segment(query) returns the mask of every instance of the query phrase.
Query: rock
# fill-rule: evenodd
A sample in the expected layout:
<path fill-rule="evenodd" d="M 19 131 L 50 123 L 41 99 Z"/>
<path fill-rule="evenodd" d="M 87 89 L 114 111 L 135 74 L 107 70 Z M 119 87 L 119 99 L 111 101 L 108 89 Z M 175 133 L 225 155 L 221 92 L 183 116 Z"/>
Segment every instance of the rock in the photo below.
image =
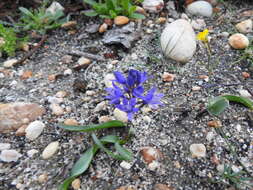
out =
<path fill-rule="evenodd" d="M 11 144 L 7 143 L 0 143 L 0 151 L 5 150 L 7 150 L 11 148 Z"/>
<path fill-rule="evenodd" d="M 253 96 L 247 91 L 249 90 L 247 90 L 241 89 L 243 90 L 239 90 L 240 97 L 241 96 L 246 98 L 250 98 Z"/>
<path fill-rule="evenodd" d="M 192 91 L 198 91 L 202 88 L 199 86 L 193 86 L 192 89 Z"/>
<path fill-rule="evenodd" d="M 63 98 L 59 98 L 54 96 L 49 96 L 48 95 L 47 100 L 50 104 L 59 104 L 63 102 L 65 100 Z"/>
<path fill-rule="evenodd" d="M 65 29 L 72 29 L 76 27 L 77 23 L 76 21 L 69 21 L 67 22 L 62 24 L 61 27 Z"/>
<path fill-rule="evenodd" d="M 85 29 L 85 31 L 91 34 L 96 33 L 98 30 L 99 32 L 99 29 L 100 25 L 98 24 L 93 24 L 91 25 Z"/>
<path fill-rule="evenodd" d="M 191 153 L 193 158 L 197 157 L 198 158 L 207 156 L 206 155 L 206 148 L 204 144 L 191 144 L 190 147 L 190 151 Z"/>
<path fill-rule="evenodd" d="M 61 59 L 62 63 L 65 64 L 69 64 L 73 62 L 72 57 L 73 56 L 68 55 L 64 55 Z"/>
<path fill-rule="evenodd" d="M 59 142 L 57 141 L 53 142 L 52 142 L 49 144 L 47 146 L 42 153 L 42 158 L 44 159 L 48 159 L 54 155 L 57 151 L 59 147 Z"/>
<path fill-rule="evenodd" d="M 197 30 L 202 30 L 206 28 L 206 24 L 204 20 L 205 19 L 195 19 L 197 20 L 192 20 L 191 23 L 192 27 Z"/>
<path fill-rule="evenodd" d="M 98 28 L 99 33 L 103 33 L 107 31 L 108 27 L 109 26 L 105 23 L 103 23 L 99 28 L 99 30 Z"/>
<path fill-rule="evenodd" d="M 25 131 L 27 127 L 27 125 L 21 125 L 23 126 L 19 127 L 15 133 L 16 136 L 25 136 L 26 132 Z"/>
<path fill-rule="evenodd" d="M 223 173 L 224 171 L 224 164 L 220 164 L 216 166 L 216 168 L 219 173 Z"/>
<path fill-rule="evenodd" d="M 113 20 L 108 18 L 106 18 L 104 19 L 104 23 L 105 23 L 109 26 L 111 27 L 113 24 Z"/>
<path fill-rule="evenodd" d="M 129 18 L 125 16 L 118 16 L 114 18 L 114 24 L 119 25 L 124 25 L 128 23 L 129 23 Z"/>
<path fill-rule="evenodd" d="M 198 15 L 207 17 L 211 17 L 212 15 L 213 9 L 211 4 L 205 1 L 197 1 L 192 3 L 187 6 L 186 11 L 187 12 L 193 15 Z"/>
<path fill-rule="evenodd" d="M 107 122 L 111 120 L 109 116 L 102 116 L 100 117 L 99 118 L 99 123 L 103 123 Z"/>
<path fill-rule="evenodd" d="M 64 110 L 60 105 L 56 104 L 52 104 L 49 106 L 52 111 L 52 114 L 59 116 L 59 115 L 63 115 L 64 114 Z"/>
<path fill-rule="evenodd" d="M 33 156 L 39 152 L 39 151 L 35 149 L 32 149 L 28 151 L 27 152 L 28 157 L 32 158 Z"/>
<path fill-rule="evenodd" d="M 208 132 L 206 136 L 207 141 L 209 141 L 209 142 L 215 137 L 215 133 L 211 131 L 212 132 Z"/>
<path fill-rule="evenodd" d="M 93 96 L 97 93 L 96 92 L 91 90 L 87 90 L 86 93 L 87 96 Z"/>
<path fill-rule="evenodd" d="M 8 68 L 12 67 L 16 64 L 18 60 L 16 59 L 8 59 L 10 60 L 7 60 L 3 63 L 3 67 Z"/>
<path fill-rule="evenodd" d="M 59 11 L 64 11 L 64 7 L 59 3 L 54 1 L 46 10 L 46 13 L 50 13 L 50 14 L 54 15 Z"/>
<path fill-rule="evenodd" d="M 249 44 L 249 40 L 248 39 L 245 35 L 238 33 L 231 35 L 228 40 L 228 41 L 230 45 L 231 46 L 235 49 L 243 49 L 247 48 Z"/>
<path fill-rule="evenodd" d="M 43 183 L 47 182 L 48 178 L 48 177 L 47 173 L 45 173 L 41 174 L 39 177 L 38 175 L 38 179 L 39 183 Z"/>
<path fill-rule="evenodd" d="M 235 26 L 237 30 L 241 33 L 248 33 L 252 32 L 253 24 L 252 20 L 250 19 L 246 20 L 245 20 L 237 24 L 235 25 L 237 26 Z"/>
<path fill-rule="evenodd" d="M 164 1 L 162 0 L 144 0 L 142 3 L 143 8 L 148 11 L 150 12 L 154 12 L 155 13 L 159 12 L 163 9 L 164 5 Z"/>
<path fill-rule="evenodd" d="M 138 13 L 145 15 L 147 15 L 146 11 L 141 7 L 140 6 L 136 6 L 136 8 L 135 12 Z"/>
<path fill-rule="evenodd" d="M 209 126 L 207 127 L 218 128 L 222 127 L 222 125 L 221 121 L 217 120 L 211 120 L 213 121 L 208 121 L 207 125 Z"/>
<path fill-rule="evenodd" d="M 15 150 L 3 150 L 0 155 L 0 160 L 4 161 L 5 162 L 16 162 L 22 155 Z"/>
<path fill-rule="evenodd" d="M 165 72 L 162 76 L 163 81 L 167 82 L 171 82 L 174 81 L 175 77 L 175 76 L 176 75 Z"/>
<path fill-rule="evenodd" d="M 18 128 L 27 123 L 27 121 L 23 118 L 27 118 L 30 122 L 33 121 L 40 116 L 45 112 L 45 109 L 34 103 L 14 102 L 15 103 L 1 104 L 0 105 L 0 133 L 5 133 L 17 130 Z"/>
<path fill-rule="evenodd" d="M 75 190 L 79 190 L 81 186 L 81 181 L 78 177 L 77 179 L 73 180 L 71 184 L 72 188 Z"/>
<path fill-rule="evenodd" d="M 167 26 L 163 31 L 161 37 L 161 46 L 165 56 L 173 59 L 179 62 L 185 63 L 189 61 L 192 57 L 195 52 L 196 48 L 196 36 L 192 27 L 189 22 L 183 19 L 179 19 L 168 25 Z"/>
<path fill-rule="evenodd" d="M 189 21 L 189 17 L 184 13 L 181 14 L 181 19 L 183 19 Z"/>
<path fill-rule="evenodd" d="M 247 72 L 242 72 L 242 73 L 243 78 L 247 79 L 245 78 L 250 78 L 250 74 Z"/>
<path fill-rule="evenodd" d="M 104 78 L 104 82 L 106 87 L 108 88 L 112 88 L 113 86 L 112 85 L 112 81 L 115 80 L 115 76 L 112 74 L 111 73 L 107 74 Z"/>
<path fill-rule="evenodd" d="M 116 189 L 117 190 L 135 190 L 137 189 L 131 186 L 122 186 Z"/>
<path fill-rule="evenodd" d="M 66 119 L 64 122 L 65 126 L 66 125 L 78 126 L 79 124 L 75 119 L 69 118 L 71 119 Z"/>
<path fill-rule="evenodd" d="M 168 185 L 164 184 L 156 184 L 153 189 L 154 190 L 174 190 L 174 188 Z"/>
<path fill-rule="evenodd" d="M 158 161 L 162 158 L 162 154 L 160 150 L 152 147 L 143 147 L 140 151 L 141 154 L 144 161 L 148 164 L 152 163 L 154 161 Z"/>
<path fill-rule="evenodd" d="M 167 21 L 166 17 L 159 17 L 156 21 L 156 23 L 161 24 L 167 23 L 165 22 Z"/>
<path fill-rule="evenodd" d="M 62 73 L 65 75 L 71 75 L 73 73 L 71 69 L 67 69 Z"/>
<path fill-rule="evenodd" d="M 223 32 L 219 35 L 226 38 L 230 35 L 228 32 Z"/>
<path fill-rule="evenodd" d="M 24 72 L 23 73 L 20 78 L 20 79 L 24 80 L 32 77 L 33 74 L 32 71 L 29 70 Z"/>
<path fill-rule="evenodd" d="M 149 166 L 147 166 L 149 170 L 155 171 L 160 168 L 161 164 L 159 162 L 155 161 L 154 161 L 149 164 L 147 165 Z"/>
<path fill-rule="evenodd" d="M 81 65 L 89 65 L 91 62 L 91 60 L 87 58 L 83 57 L 82 57 L 78 59 L 78 64 Z"/>
<path fill-rule="evenodd" d="M 63 97 L 67 96 L 67 92 L 65 91 L 58 91 L 55 95 L 55 97 L 60 98 L 65 98 Z"/>
<path fill-rule="evenodd" d="M 122 161 L 120 164 L 121 167 L 128 170 L 133 166 L 131 164 L 125 161 Z"/>
<path fill-rule="evenodd" d="M 116 110 L 115 108 L 113 113 L 115 118 L 115 119 L 119 120 L 125 123 L 127 123 L 128 119 L 127 113 L 120 110 L 116 108 Z"/>
<path fill-rule="evenodd" d="M 98 112 L 104 110 L 106 107 L 106 103 L 107 102 L 103 101 L 98 104 L 97 105 L 94 110 L 94 112 Z"/>
<path fill-rule="evenodd" d="M 39 121 L 33 121 L 33 122 L 29 124 L 27 128 L 25 130 L 26 134 L 26 138 L 28 138 L 30 140 L 35 140 L 42 132 L 45 127 L 45 124 L 43 122 Z"/>

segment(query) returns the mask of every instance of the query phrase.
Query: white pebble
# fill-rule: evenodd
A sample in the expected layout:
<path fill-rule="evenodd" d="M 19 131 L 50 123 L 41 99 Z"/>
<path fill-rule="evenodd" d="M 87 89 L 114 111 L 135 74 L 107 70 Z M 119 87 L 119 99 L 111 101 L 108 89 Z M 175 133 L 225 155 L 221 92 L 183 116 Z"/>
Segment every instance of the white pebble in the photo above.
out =
<path fill-rule="evenodd" d="M 252 97 L 250 93 L 246 90 L 239 90 L 239 94 L 243 97 L 247 98 L 251 98 Z"/>
<path fill-rule="evenodd" d="M 35 154 L 39 152 L 39 151 L 35 149 L 30 149 L 32 150 L 28 150 L 27 153 L 28 157 L 32 158 Z"/>
<path fill-rule="evenodd" d="M 71 75 L 72 74 L 72 70 L 71 69 L 67 69 L 64 71 L 64 75 Z"/>
<path fill-rule="evenodd" d="M 206 148 L 204 144 L 191 144 L 190 147 L 190 152 L 192 153 L 192 157 L 197 157 L 197 158 L 201 157 L 205 157 L 206 155 Z"/>
<path fill-rule="evenodd" d="M 128 170 L 133 166 L 131 164 L 125 161 L 122 161 L 120 164 L 121 167 Z"/>
<path fill-rule="evenodd" d="M 42 132 L 45 127 L 45 124 L 43 122 L 39 121 L 33 121 L 33 122 L 29 124 L 27 128 L 25 130 L 26 134 L 26 138 L 28 138 L 30 140 L 35 140 Z"/>
<path fill-rule="evenodd" d="M 10 149 L 11 145 L 12 144 L 6 143 L 0 143 L 0 151 L 5 150 L 6 150 Z"/>
<path fill-rule="evenodd" d="M 3 63 L 3 67 L 8 68 L 12 67 L 18 60 L 16 59 L 12 59 L 8 60 Z"/>
<path fill-rule="evenodd" d="M 0 155 L 0 159 L 5 162 L 16 162 L 22 155 L 15 150 L 3 150 Z"/>
<path fill-rule="evenodd" d="M 113 113 L 115 118 L 118 120 L 119 120 L 125 123 L 129 120 L 128 119 L 127 113 L 120 110 L 116 108 Z"/>
<path fill-rule="evenodd" d="M 56 115 L 63 115 L 64 114 L 64 110 L 63 109 L 60 105 L 56 104 L 51 104 L 50 106 L 50 110 L 51 109 L 53 114 Z"/>
<path fill-rule="evenodd" d="M 98 112 L 105 109 L 106 107 L 106 103 L 107 102 L 103 101 L 98 104 L 97 105 L 94 110 L 94 112 Z"/>
<path fill-rule="evenodd" d="M 42 153 L 42 157 L 43 159 L 47 159 L 53 156 L 57 151 L 59 147 L 59 142 L 57 141 L 53 142 L 52 142 L 49 144 L 47 146 Z"/>

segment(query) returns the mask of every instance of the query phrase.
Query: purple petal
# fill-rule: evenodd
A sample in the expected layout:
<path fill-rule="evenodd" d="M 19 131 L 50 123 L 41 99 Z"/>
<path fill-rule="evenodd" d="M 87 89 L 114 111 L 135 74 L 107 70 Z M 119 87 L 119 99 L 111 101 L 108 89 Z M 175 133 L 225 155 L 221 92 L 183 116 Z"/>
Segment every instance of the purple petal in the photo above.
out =
<path fill-rule="evenodd" d="M 125 84 L 126 83 L 126 79 L 125 78 L 122 74 L 121 72 L 117 71 L 115 71 L 114 74 L 115 77 L 117 82 L 121 84 Z"/>

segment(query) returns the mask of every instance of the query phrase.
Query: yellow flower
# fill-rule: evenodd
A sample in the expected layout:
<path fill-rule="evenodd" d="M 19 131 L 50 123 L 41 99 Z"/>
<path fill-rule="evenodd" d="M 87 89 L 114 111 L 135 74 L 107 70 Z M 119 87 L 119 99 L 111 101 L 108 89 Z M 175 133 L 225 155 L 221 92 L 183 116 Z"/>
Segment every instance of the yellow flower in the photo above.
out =
<path fill-rule="evenodd" d="M 209 32 L 208 29 L 206 29 L 202 32 L 199 32 L 197 35 L 197 39 L 206 43 L 207 41 L 208 43 L 208 36 Z"/>

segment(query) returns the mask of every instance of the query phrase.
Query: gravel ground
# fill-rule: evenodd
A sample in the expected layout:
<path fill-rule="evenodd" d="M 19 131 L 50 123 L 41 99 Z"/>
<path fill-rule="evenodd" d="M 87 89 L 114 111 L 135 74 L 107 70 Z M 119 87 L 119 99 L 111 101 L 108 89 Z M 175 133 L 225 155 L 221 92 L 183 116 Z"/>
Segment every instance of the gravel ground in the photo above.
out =
<path fill-rule="evenodd" d="M 17 162 L 5 163 L 0 161 L 0 189 L 7 190 L 17 189 L 42 190 L 54 190 L 67 177 L 71 168 L 80 155 L 89 147 L 92 142 L 89 134 L 67 132 L 59 128 L 58 124 L 68 118 L 74 118 L 81 124 L 98 123 L 100 116 L 113 116 L 113 107 L 106 102 L 105 108 L 97 112 L 93 111 L 97 104 L 104 101 L 105 89 L 104 78 L 107 74 L 117 70 L 125 72 L 130 68 L 146 70 L 152 77 L 146 85 L 150 87 L 156 85 L 161 93 L 165 94 L 163 101 L 165 105 L 157 110 L 142 109 L 128 126 L 134 128 L 134 137 L 125 146 L 134 153 L 134 160 L 130 169 L 121 168 L 120 163 L 101 152 L 97 154 L 88 171 L 79 177 L 81 181 L 81 189 L 88 190 L 114 190 L 122 186 L 132 186 L 139 190 L 152 190 L 156 184 L 167 184 L 179 190 L 199 190 L 228 189 L 233 183 L 227 184 L 228 181 L 214 182 L 221 179 L 217 166 L 224 164 L 230 164 L 235 170 L 242 169 L 240 163 L 244 164 L 248 173 L 242 176 L 252 177 L 253 173 L 252 156 L 253 130 L 251 116 L 252 112 L 240 105 L 233 104 L 218 118 L 222 124 L 222 129 L 231 144 L 236 147 L 238 158 L 231 151 L 224 138 L 219 135 L 219 130 L 207 126 L 208 121 L 218 119 L 206 113 L 200 114 L 209 98 L 227 93 L 238 95 L 238 90 L 243 89 L 253 92 L 252 86 L 253 82 L 252 77 L 245 79 L 241 76 L 244 71 L 253 74 L 249 67 L 250 63 L 246 60 L 232 64 L 240 58 L 242 51 L 234 50 L 229 47 L 227 37 L 221 36 L 222 32 L 235 33 L 234 24 L 247 18 L 239 16 L 243 10 L 253 8 L 252 3 L 239 5 L 240 7 L 229 4 L 212 18 L 205 18 L 205 22 L 210 29 L 211 45 L 214 55 L 211 60 L 213 67 L 209 80 L 199 79 L 199 75 L 208 75 L 207 64 L 207 54 L 199 44 L 193 59 L 186 64 L 182 65 L 168 59 L 164 59 L 160 50 L 159 37 L 164 25 L 155 23 L 159 15 L 150 15 L 142 24 L 142 38 L 136 42 L 132 48 L 128 50 L 116 47 L 102 45 L 102 34 L 88 34 L 85 30 L 95 23 L 100 23 L 100 20 L 88 19 L 83 16 L 73 17 L 78 20 L 78 32 L 70 36 L 63 28 L 52 32 L 44 46 L 29 59 L 24 65 L 10 69 L 11 77 L 0 78 L 0 101 L 4 103 L 21 101 L 38 103 L 45 108 L 46 112 L 41 119 L 46 126 L 41 136 L 34 141 L 30 141 L 24 136 L 16 136 L 15 133 L 0 134 L 1 142 L 10 143 L 12 148 L 18 151 L 22 156 Z M 68 64 L 62 63 L 62 57 L 72 50 L 79 50 L 103 56 L 109 53 L 116 57 L 102 61 L 92 61 L 92 65 L 87 69 L 75 70 L 69 75 L 62 75 L 68 69 L 75 65 L 80 56 L 73 56 L 73 62 Z M 48 97 L 55 95 L 59 91 L 64 91 L 68 93 L 61 106 L 72 111 L 60 116 L 54 116 L 49 107 Z M 151 168 L 144 162 L 140 153 L 140 149 L 147 146 L 154 147 L 161 151 L 163 156 L 155 168 Z M 46 160 L 40 156 L 47 144 L 54 141 L 60 142 L 60 148 L 54 156 Z M 201 144 L 205 145 L 207 152 L 204 158 L 192 158 L 189 148 L 191 144 Z M 127 133 L 127 129 L 112 129 L 97 132 L 98 137 L 108 134 L 123 135 Z M 176 75 L 173 82 L 163 82 L 162 77 L 164 71 Z M 85 92 L 78 92 L 75 85 L 77 80 L 85 81 Z M 20 75 L 27 70 L 31 70 L 34 76 L 25 80 L 20 80 Z M 49 81 L 48 76 L 54 74 L 62 74 L 55 82 Z M 31 158 L 27 156 L 27 151 L 34 149 L 40 151 Z M 48 179 L 43 182 L 39 182 L 38 177 L 43 174 L 47 175 Z M 191 89 L 195 86 L 203 87 L 196 92 Z M 114 59 L 120 60 L 117 64 L 111 64 Z M 252 189 L 242 185 L 241 189 Z M 252 40 L 252 33 L 247 36 Z M 251 179 L 248 183 L 253 183 Z"/>

